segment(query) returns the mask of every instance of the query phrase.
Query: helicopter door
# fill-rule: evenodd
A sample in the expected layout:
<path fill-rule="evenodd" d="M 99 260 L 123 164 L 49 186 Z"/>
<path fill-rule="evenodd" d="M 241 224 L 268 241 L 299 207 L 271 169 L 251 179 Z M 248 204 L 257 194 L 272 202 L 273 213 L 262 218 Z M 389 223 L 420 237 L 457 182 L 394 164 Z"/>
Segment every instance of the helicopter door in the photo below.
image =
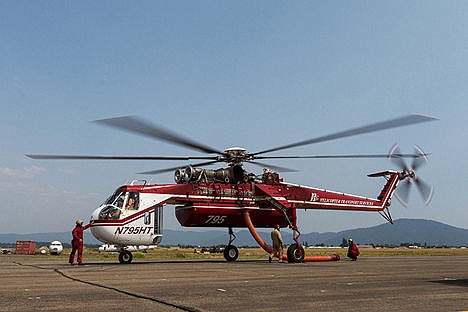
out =
<path fill-rule="evenodd" d="M 154 223 L 154 234 L 157 235 L 162 235 L 162 222 L 163 210 L 163 206 L 156 206 L 154 209 L 154 216 L 155 214 Z"/>

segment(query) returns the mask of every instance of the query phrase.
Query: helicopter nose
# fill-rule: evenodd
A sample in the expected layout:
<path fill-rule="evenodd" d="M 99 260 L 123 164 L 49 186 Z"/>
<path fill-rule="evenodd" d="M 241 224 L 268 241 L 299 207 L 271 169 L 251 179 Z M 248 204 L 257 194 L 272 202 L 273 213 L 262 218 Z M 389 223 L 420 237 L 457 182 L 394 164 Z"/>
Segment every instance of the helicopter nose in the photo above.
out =
<path fill-rule="evenodd" d="M 94 211 L 91 216 L 91 221 L 98 220 L 99 218 L 100 213 L 103 208 L 103 206 L 101 206 L 94 210 Z"/>

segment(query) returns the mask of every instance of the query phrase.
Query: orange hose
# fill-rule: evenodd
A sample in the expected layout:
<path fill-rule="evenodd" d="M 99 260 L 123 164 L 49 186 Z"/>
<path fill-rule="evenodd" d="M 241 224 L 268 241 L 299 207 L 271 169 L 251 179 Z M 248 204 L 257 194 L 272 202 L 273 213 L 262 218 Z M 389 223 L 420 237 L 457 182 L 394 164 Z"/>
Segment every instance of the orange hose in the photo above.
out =
<path fill-rule="evenodd" d="M 273 249 L 267 244 L 264 241 L 260 236 L 256 230 L 252 222 L 248 211 L 243 212 L 244 220 L 252 236 L 263 249 L 269 254 L 273 253 Z M 287 261 L 287 255 L 283 255 L 281 260 Z"/>
<path fill-rule="evenodd" d="M 269 245 L 265 243 L 256 230 L 252 222 L 248 211 L 244 211 L 243 216 L 248 229 L 252 236 L 257 242 L 267 253 L 271 254 L 273 250 L 272 249 Z M 340 259 L 339 255 L 333 254 L 335 255 L 327 256 L 306 256 L 304 257 L 304 261 L 309 262 L 314 262 L 333 261 L 337 261 Z M 287 255 L 283 255 L 281 260 L 287 261 L 288 259 Z"/>

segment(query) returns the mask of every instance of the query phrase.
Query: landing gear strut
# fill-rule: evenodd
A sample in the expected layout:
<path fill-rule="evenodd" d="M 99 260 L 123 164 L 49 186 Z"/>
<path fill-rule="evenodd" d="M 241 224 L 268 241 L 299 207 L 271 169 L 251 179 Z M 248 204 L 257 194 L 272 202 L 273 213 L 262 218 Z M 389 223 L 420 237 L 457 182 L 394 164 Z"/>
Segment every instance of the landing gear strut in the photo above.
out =
<path fill-rule="evenodd" d="M 122 248 L 119 254 L 119 262 L 122 264 L 130 264 L 132 262 L 133 256 L 131 252 L 127 250 L 123 249 Z"/>
<path fill-rule="evenodd" d="M 300 236 L 300 233 L 296 226 L 292 226 L 293 234 L 293 239 L 295 242 L 294 244 L 290 245 L 287 251 L 288 262 L 291 263 L 299 263 L 304 262 L 305 255 L 304 250 L 304 249 L 300 244 L 298 240 Z"/>
<path fill-rule="evenodd" d="M 232 261 L 236 261 L 239 255 L 239 252 L 237 247 L 231 244 L 236 238 L 236 237 L 231 227 L 229 227 L 229 231 L 230 239 L 228 244 L 225 248 L 223 254 L 225 259 L 230 262 Z"/>

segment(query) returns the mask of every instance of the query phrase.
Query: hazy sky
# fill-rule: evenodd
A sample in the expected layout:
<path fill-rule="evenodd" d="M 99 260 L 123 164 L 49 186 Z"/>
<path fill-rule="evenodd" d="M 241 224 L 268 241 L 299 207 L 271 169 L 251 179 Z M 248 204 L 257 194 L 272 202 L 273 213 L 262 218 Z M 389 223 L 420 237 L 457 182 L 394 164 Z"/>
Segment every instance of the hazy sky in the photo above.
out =
<path fill-rule="evenodd" d="M 468 2 L 462 1 L 141 1 L 1 1 L 0 6 L 0 129 L 2 146 L 0 156 L 1 233 L 23 233 L 70 230 L 76 218 L 88 220 L 91 213 L 117 186 L 137 178 L 166 183 L 174 181 L 172 172 L 156 176 L 138 176 L 137 172 L 188 164 L 184 162 L 137 161 L 37 161 L 26 158 L 24 154 L 159 155 L 201 155 L 190 150 L 91 123 L 95 119 L 126 115 L 137 115 L 221 150 L 233 146 L 242 146 L 252 152 L 408 114 L 417 113 L 438 117 L 439 121 L 287 150 L 276 155 L 374 153 L 386 153 L 394 143 L 399 143 L 403 152 L 412 152 L 415 143 L 431 154 L 429 163 L 419 171 L 421 177 L 436 188 L 433 202 L 426 208 L 415 188 L 407 209 L 394 199 L 391 209 L 393 217 L 430 219 L 468 229 L 468 213 L 465 196 L 468 185 L 467 153 L 468 75 Z M 367 173 L 396 168 L 385 159 L 372 160 L 288 160 L 271 162 L 277 165 L 299 169 L 297 173 L 282 174 L 286 181 L 367 196 L 377 196 L 385 180 L 366 177 Z M 299 212 L 302 232 L 333 231 L 374 225 L 386 222 L 376 213 L 315 211 Z M 165 216 L 165 228 L 179 229 L 172 207 L 168 207 Z M 248 170 L 260 172 L 261 168 L 247 166 Z"/>

